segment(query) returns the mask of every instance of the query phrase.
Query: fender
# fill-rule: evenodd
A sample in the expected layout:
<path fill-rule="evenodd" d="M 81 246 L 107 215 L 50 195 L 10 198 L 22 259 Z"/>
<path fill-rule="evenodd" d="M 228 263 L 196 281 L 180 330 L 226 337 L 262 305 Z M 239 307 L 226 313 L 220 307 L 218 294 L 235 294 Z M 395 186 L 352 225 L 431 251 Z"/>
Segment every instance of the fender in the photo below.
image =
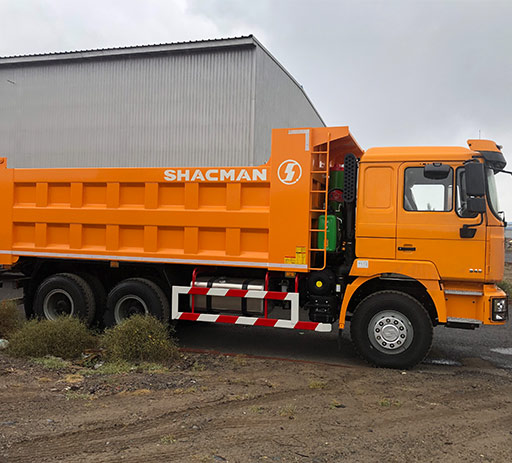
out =
<path fill-rule="evenodd" d="M 345 325 L 345 319 L 348 306 L 356 290 L 368 281 L 378 278 L 391 273 L 400 275 L 415 280 L 424 287 L 434 303 L 437 313 L 438 319 L 440 323 L 445 323 L 447 318 L 446 302 L 444 293 L 437 270 L 434 264 L 430 262 L 414 261 L 402 261 L 375 259 L 357 259 L 353 264 L 350 275 L 358 277 L 351 284 L 347 285 L 343 298 L 340 311 L 339 324 L 339 328 L 343 329 Z"/>

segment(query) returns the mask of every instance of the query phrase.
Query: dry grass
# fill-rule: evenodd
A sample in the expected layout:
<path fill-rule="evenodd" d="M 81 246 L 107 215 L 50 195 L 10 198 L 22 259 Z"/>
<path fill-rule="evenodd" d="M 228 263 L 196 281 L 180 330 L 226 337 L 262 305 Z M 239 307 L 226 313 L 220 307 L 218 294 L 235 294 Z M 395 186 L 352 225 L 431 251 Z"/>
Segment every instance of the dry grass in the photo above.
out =
<path fill-rule="evenodd" d="M 63 317 L 53 321 L 43 320 L 32 320 L 28 322 L 11 336 L 10 342 L 7 352 L 11 355 L 17 357 L 42 357 L 49 356 L 58 357 L 64 359 L 78 359 L 85 350 L 95 347 L 96 343 L 96 339 L 86 326 L 76 318 Z"/>
<path fill-rule="evenodd" d="M 135 315 L 113 328 L 106 331 L 102 340 L 102 344 L 105 349 L 107 358 L 112 361 L 159 362 L 163 361 L 168 362 L 178 358 L 178 349 L 174 342 L 169 335 L 167 326 L 155 318 L 148 316 Z"/>
<path fill-rule="evenodd" d="M 297 411 L 296 405 L 291 405 L 286 405 L 278 409 L 278 415 L 282 417 L 286 417 L 289 419 L 294 419 Z"/>
<path fill-rule="evenodd" d="M 70 368 L 72 365 L 72 363 L 61 358 L 50 355 L 46 355 L 48 356 L 37 358 L 33 358 L 32 361 L 36 364 L 41 366 L 46 369 L 51 370 L 64 370 Z"/>
<path fill-rule="evenodd" d="M 398 408 L 402 406 L 402 404 L 399 400 L 388 398 L 383 398 L 379 401 L 379 405 L 382 407 L 396 407 Z"/>
<path fill-rule="evenodd" d="M 311 380 L 308 385 L 310 389 L 322 389 L 326 388 L 327 384 L 327 383 L 323 381 Z"/>
<path fill-rule="evenodd" d="M 163 436 L 160 440 L 161 443 L 165 445 L 169 445 L 174 444 L 178 441 L 177 440 L 172 434 L 168 434 L 170 435 Z"/>
<path fill-rule="evenodd" d="M 12 300 L 5 300 L 0 302 L 0 338 L 8 338 L 21 328 L 26 321 L 24 316 L 18 308 L 16 301 Z"/>

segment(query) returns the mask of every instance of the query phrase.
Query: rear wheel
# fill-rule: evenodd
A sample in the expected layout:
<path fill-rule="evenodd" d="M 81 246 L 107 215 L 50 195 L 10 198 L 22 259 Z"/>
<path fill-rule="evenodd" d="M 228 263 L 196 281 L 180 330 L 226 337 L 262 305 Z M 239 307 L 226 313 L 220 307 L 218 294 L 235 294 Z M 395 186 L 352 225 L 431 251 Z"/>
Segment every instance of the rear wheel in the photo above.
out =
<path fill-rule="evenodd" d="M 432 322 L 429 315 L 425 309 L 417 300 L 405 293 L 394 291 L 380 291 L 369 296 L 359 303 L 353 315 L 351 322 L 351 336 L 356 350 L 369 362 L 377 366 L 392 368 L 409 368 L 421 362 L 430 350 L 433 336 Z"/>
<path fill-rule="evenodd" d="M 104 320 L 106 326 L 113 326 L 122 323 L 123 321 L 136 314 L 143 315 L 151 315 L 164 322 L 169 322 L 170 312 L 168 299 L 160 287 L 152 281 L 142 278 L 131 278 L 122 281 L 111 290 L 107 298 L 107 307 Z"/>
<path fill-rule="evenodd" d="M 89 325 L 94 318 L 95 312 L 95 300 L 91 288 L 85 280 L 77 275 L 69 273 L 58 273 L 47 278 L 38 286 L 34 300 L 34 312 L 39 318 L 53 320 L 62 316 L 77 317 Z"/>

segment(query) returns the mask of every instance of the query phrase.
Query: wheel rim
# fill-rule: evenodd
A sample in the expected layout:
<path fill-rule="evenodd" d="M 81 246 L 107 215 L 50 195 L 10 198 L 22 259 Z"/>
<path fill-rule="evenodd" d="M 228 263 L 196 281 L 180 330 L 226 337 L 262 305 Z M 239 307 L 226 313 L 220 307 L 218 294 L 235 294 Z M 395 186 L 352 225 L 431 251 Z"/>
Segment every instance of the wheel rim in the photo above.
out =
<path fill-rule="evenodd" d="M 74 316 L 75 308 L 73 300 L 70 294 L 66 291 L 62 289 L 54 289 L 47 294 L 43 302 L 43 312 L 47 320 L 54 320 L 61 316 Z"/>
<path fill-rule="evenodd" d="M 148 315 L 149 311 L 147 305 L 143 299 L 136 295 L 126 295 L 119 299 L 116 304 L 114 308 L 114 316 L 116 324 L 118 324 L 130 317 L 137 314 L 144 315 Z"/>
<path fill-rule="evenodd" d="M 371 320 L 368 326 L 368 334 L 371 345 L 381 352 L 393 355 L 398 354 L 406 350 L 412 343 L 414 336 L 414 332 L 412 324 L 408 318 L 401 312 L 392 310 L 388 310 L 377 313 Z"/>

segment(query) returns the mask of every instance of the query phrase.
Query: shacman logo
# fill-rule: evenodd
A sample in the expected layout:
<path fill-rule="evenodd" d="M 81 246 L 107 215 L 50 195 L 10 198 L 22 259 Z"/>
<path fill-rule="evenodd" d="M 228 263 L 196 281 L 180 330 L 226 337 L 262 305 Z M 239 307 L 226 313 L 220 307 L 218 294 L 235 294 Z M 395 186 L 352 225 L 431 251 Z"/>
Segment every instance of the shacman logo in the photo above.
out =
<path fill-rule="evenodd" d="M 285 161 L 279 166 L 278 171 L 278 177 L 280 181 L 284 184 L 288 185 L 292 185 L 296 183 L 300 179 L 302 175 L 302 169 L 300 165 L 297 161 L 289 159 Z"/>
<path fill-rule="evenodd" d="M 256 168 L 248 169 L 242 168 L 234 169 L 226 169 L 212 168 L 204 171 L 197 169 L 168 169 L 164 171 L 164 180 L 171 182 L 195 182 L 199 181 L 204 182 L 237 182 L 246 181 L 248 182 L 267 181 L 267 168 Z"/>

